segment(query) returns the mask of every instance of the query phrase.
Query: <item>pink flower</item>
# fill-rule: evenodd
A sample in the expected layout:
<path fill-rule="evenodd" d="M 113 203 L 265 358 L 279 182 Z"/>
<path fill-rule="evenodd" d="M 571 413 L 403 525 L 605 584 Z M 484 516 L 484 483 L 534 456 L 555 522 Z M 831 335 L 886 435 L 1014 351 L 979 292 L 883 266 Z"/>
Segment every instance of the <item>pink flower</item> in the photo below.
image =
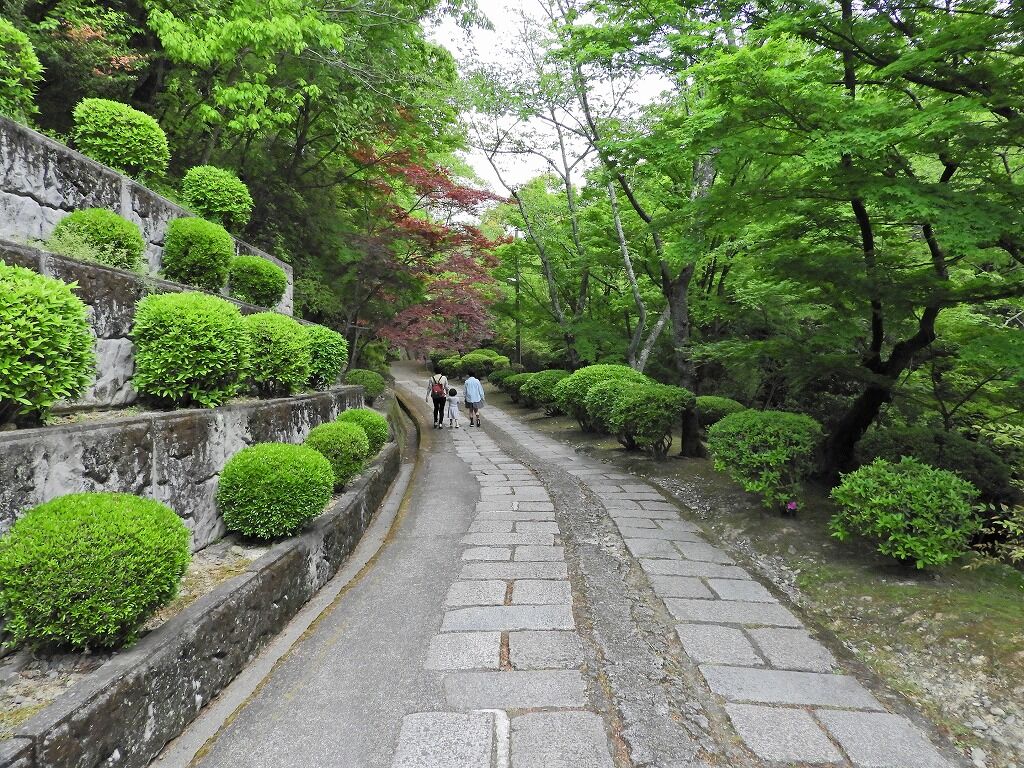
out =
<path fill-rule="evenodd" d="M 799 506 L 797 501 L 789 501 L 786 505 L 787 511 L 793 512 L 797 511 Z"/>

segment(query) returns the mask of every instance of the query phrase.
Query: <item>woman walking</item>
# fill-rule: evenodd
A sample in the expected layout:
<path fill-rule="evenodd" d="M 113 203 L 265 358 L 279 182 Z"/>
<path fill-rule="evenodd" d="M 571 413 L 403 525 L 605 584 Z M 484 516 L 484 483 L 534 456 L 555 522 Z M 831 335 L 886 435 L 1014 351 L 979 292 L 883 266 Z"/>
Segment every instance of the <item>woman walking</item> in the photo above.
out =
<path fill-rule="evenodd" d="M 431 378 L 427 386 L 427 395 L 425 402 L 433 400 L 433 428 L 438 429 L 442 429 L 444 420 L 445 410 L 448 388 L 448 380 L 441 371 L 437 371 Z"/>

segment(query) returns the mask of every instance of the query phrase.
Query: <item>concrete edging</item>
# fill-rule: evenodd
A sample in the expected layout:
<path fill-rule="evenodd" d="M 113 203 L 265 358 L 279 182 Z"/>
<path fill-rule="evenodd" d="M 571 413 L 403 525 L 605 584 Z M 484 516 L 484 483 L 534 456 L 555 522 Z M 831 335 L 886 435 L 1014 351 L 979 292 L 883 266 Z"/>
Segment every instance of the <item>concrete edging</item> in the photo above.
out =
<path fill-rule="evenodd" d="M 242 574 L 216 588 L 109 662 L 16 730 L 14 738 L 0 743 L 0 768 L 144 768 L 158 755 L 285 625 L 314 594 L 336 574 L 360 538 L 401 468 L 402 431 L 398 426 L 397 406 L 393 400 L 389 407 L 398 440 L 388 443 L 344 495 L 302 534 L 279 543 Z"/>

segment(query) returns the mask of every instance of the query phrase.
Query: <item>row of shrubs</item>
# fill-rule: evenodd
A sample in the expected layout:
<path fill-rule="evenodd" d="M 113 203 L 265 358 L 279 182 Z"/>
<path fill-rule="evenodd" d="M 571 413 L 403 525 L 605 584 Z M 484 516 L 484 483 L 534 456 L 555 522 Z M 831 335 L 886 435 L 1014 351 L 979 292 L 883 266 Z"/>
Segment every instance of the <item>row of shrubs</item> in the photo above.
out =
<path fill-rule="evenodd" d="M 162 406 L 218 405 L 251 385 L 260 396 L 283 396 L 307 387 L 322 390 L 336 382 L 348 359 L 348 342 L 339 333 L 319 325 L 304 325 L 289 316 L 268 312 L 243 316 L 236 304 L 205 293 L 185 292 L 148 295 L 139 302 L 131 335 L 136 347 L 133 387 Z M 0 264 L 0 324 L 6 331 L 0 335 L 0 423 L 10 422 L 24 414 L 41 414 L 60 400 L 72 400 L 81 394 L 91 381 L 95 370 L 95 354 L 85 306 L 69 285 L 22 267 Z M 383 390 L 383 378 L 369 372 L 349 371 L 350 383 L 366 383 L 368 400 Z"/>
<path fill-rule="evenodd" d="M 475 375 L 479 377 L 487 377 L 496 371 L 510 368 L 511 363 L 508 357 L 488 349 L 478 349 L 461 356 L 455 353 L 441 351 L 431 352 L 430 358 L 434 371 L 443 373 L 449 377 L 466 377 L 470 375 Z"/>
<path fill-rule="evenodd" d="M 0 541 L 0 611 L 12 643 L 38 647 L 115 648 L 132 641 L 148 619 L 175 597 L 190 560 L 190 533 L 176 512 L 155 500 L 117 493 L 88 492 L 65 496 L 30 509 Z M 334 492 L 342 489 L 388 441 L 389 423 L 380 413 L 367 409 L 345 410 L 336 421 L 313 428 L 302 445 L 267 443 L 248 447 L 231 458 L 222 471 L 215 497 L 228 530 L 250 538 L 270 540 L 294 534 L 323 512 Z"/>
<path fill-rule="evenodd" d="M 823 436 L 822 426 L 809 416 L 794 413 L 750 410 L 735 400 L 714 396 L 695 397 L 684 389 L 660 384 L 624 365 L 592 365 L 571 373 L 558 369 L 526 374 L 510 368 L 493 372 L 488 380 L 522 405 L 543 408 L 548 415 L 565 414 L 575 419 L 584 431 L 614 434 L 625 448 L 647 450 L 661 459 L 671 445 L 673 431 L 686 409 L 696 409 L 717 469 L 730 475 L 748 491 L 759 495 L 767 509 L 794 513 L 800 508 L 804 484 L 815 470 Z M 1014 496 L 1009 469 L 991 450 L 956 433 L 918 428 L 898 430 L 875 430 L 862 440 L 857 452 L 863 466 L 844 476 L 830 494 L 839 507 L 830 524 L 832 535 L 841 540 L 860 535 L 875 541 L 880 552 L 920 568 L 947 563 L 965 553 L 983 524 L 975 502 L 980 498 L 995 502 Z"/>

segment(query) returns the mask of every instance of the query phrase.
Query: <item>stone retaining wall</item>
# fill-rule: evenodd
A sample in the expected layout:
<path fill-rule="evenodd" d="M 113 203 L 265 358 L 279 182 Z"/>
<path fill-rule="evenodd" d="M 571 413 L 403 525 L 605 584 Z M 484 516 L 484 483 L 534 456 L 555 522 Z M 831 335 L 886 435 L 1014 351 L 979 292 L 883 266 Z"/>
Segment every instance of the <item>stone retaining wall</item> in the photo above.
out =
<path fill-rule="evenodd" d="M 94 347 L 97 362 L 95 379 L 84 394 L 73 403 L 61 403 L 54 409 L 59 412 L 83 409 L 118 408 L 135 403 L 139 395 L 130 383 L 134 372 L 134 345 L 129 337 L 138 301 L 148 294 L 178 292 L 197 289 L 161 279 L 145 277 L 129 272 L 100 265 L 77 261 L 0 238 L 0 260 L 10 265 L 23 266 L 45 275 L 70 283 L 77 282 L 76 295 L 87 305 L 90 325 L 95 337 Z M 226 298 L 239 307 L 243 314 L 262 313 L 265 309 Z"/>
<path fill-rule="evenodd" d="M 193 409 L 91 421 L 65 426 L 56 426 L 0 432 L 0 533 L 8 529 L 20 512 L 56 497 L 80 491 L 118 491 L 150 497 L 171 506 L 192 530 L 193 549 L 198 550 L 221 538 L 225 529 L 213 502 L 219 474 L 227 459 L 246 446 L 258 442 L 301 442 L 313 427 L 334 420 L 341 411 L 363 404 L 361 387 L 340 386 L 325 392 L 278 399 L 238 403 L 212 409 Z"/>
<path fill-rule="evenodd" d="M 131 179 L 33 130 L 0 116 L 0 236 L 19 241 L 46 240 L 59 220 L 79 208 L 100 207 L 112 210 L 139 226 L 145 240 L 150 272 L 155 275 L 160 271 L 164 236 L 168 222 L 191 213 Z M 236 252 L 259 256 L 273 262 L 286 271 L 289 285 L 276 310 L 291 315 L 293 310 L 293 277 L 291 265 L 236 239 Z"/>
<path fill-rule="evenodd" d="M 119 654 L 17 730 L 14 738 L 0 743 L 0 768 L 145 768 L 253 658 L 270 639 L 284 628 L 305 602 L 334 575 L 356 545 L 399 470 L 401 462 L 400 441 L 387 444 L 372 465 L 354 481 L 348 492 L 304 533 L 275 546 L 244 573 L 201 598 L 125 652 Z"/>

